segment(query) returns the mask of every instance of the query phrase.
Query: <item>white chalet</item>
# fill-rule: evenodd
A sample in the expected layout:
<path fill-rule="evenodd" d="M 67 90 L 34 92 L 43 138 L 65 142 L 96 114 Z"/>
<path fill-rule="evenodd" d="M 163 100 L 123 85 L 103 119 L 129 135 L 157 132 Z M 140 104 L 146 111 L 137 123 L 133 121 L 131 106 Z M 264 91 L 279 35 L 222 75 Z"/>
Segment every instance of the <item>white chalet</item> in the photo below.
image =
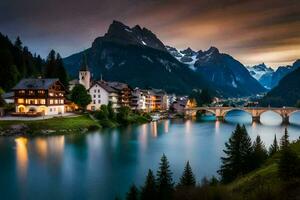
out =
<path fill-rule="evenodd" d="M 88 90 L 89 94 L 91 95 L 92 101 L 87 107 L 88 110 L 92 110 L 93 111 L 98 110 L 101 106 L 102 105 L 107 105 L 110 101 L 112 104 L 113 108 L 115 108 L 115 109 L 119 107 L 118 102 L 118 91 L 113 88 L 109 86 L 103 81 L 95 81 L 92 85 Z"/>

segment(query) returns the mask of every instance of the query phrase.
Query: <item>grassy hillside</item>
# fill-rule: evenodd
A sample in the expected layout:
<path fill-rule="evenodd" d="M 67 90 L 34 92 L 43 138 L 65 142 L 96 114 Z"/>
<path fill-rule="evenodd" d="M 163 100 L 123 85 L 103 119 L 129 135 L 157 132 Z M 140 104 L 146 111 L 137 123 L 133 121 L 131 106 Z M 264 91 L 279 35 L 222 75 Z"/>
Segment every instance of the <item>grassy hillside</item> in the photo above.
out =
<path fill-rule="evenodd" d="M 272 157 L 268 159 L 264 165 L 260 168 L 242 177 L 238 178 L 234 181 L 226 185 L 218 183 L 208 182 L 204 182 L 202 181 L 201 185 L 194 188 L 180 190 L 176 190 L 174 197 L 175 200 L 244 200 L 293 200 L 300 199 L 300 181 L 296 179 L 292 181 L 286 182 L 283 181 L 279 178 L 278 171 L 279 152 Z M 292 148 L 297 152 L 298 156 L 300 156 L 300 140 L 292 144 Z"/>
<path fill-rule="evenodd" d="M 291 182 L 284 182 L 279 178 L 278 173 L 278 164 L 279 156 L 280 152 L 272 157 L 266 162 L 264 166 L 250 173 L 243 177 L 239 178 L 230 184 L 226 186 L 228 190 L 232 192 L 237 194 L 244 199 L 257 199 L 259 196 L 259 199 L 300 199 L 300 184 L 298 180 Z M 300 158 L 300 140 L 292 144 L 291 146 L 297 153 Z"/>

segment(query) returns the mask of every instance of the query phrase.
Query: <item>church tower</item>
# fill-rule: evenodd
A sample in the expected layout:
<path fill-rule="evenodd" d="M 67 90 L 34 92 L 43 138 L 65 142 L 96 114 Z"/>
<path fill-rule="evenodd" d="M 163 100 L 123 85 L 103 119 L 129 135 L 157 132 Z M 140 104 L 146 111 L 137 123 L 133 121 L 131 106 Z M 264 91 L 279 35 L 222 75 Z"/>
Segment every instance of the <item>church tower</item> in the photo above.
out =
<path fill-rule="evenodd" d="M 87 62 L 87 58 L 85 53 L 84 52 L 82 64 L 79 72 L 79 83 L 83 85 L 86 89 L 89 89 L 90 88 L 91 74 L 88 68 Z"/>

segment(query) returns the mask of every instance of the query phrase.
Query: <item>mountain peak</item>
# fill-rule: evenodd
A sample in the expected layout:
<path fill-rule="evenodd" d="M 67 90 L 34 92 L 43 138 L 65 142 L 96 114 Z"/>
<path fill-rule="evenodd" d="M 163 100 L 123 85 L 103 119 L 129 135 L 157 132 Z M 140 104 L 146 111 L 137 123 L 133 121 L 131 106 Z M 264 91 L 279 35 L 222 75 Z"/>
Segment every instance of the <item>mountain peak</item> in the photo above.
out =
<path fill-rule="evenodd" d="M 187 55 L 188 56 L 192 56 L 196 54 L 196 52 L 189 47 L 187 49 L 180 51 L 181 53 Z"/>
<path fill-rule="evenodd" d="M 126 25 L 121 22 L 114 20 L 110 25 L 106 34 L 102 37 L 96 38 L 96 39 L 93 44 L 94 45 L 101 45 L 103 41 L 108 42 L 112 42 L 125 45 L 130 45 L 143 46 L 152 48 L 164 51 L 166 51 L 165 45 L 149 30 L 145 28 L 141 28 L 138 24 L 132 28 Z"/>
<path fill-rule="evenodd" d="M 291 65 L 295 68 L 296 68 L 300 67 L 300 59 L 298 59 Z"/>
<path fill-rule="evenodd" d="M 217 48 L 213 46 L 212 46 L 205 52 L 210 53 L 214 53 L 218 54 L 219 52 L 218 48 Z"/>

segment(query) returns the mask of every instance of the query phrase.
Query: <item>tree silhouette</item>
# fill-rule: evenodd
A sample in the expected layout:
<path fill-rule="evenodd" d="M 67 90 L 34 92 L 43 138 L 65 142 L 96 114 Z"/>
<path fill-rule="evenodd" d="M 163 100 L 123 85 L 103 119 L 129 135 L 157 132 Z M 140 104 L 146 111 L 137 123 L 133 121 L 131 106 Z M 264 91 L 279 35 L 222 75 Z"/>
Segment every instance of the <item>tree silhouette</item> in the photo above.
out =
<path fill-rule="evenodd" d="M 222 164 L 220 169 L 218 172 L 221 176 L 221 181 L 225 183 L 227 183 L 235 179 L 235 178 L 248 172 L 251 170 L 251 166 L 252 148 L 251 140 L 244 126 L 241 127 L 238 123 L 235 130 L 230 138 L 228 142 L 225 143 L 226 150 L 223 150 L 226 155 L 226 156 L 221 158 Z"/>
<path fill-rule="evenodd" d="M 152 200 L 157 198 L 157 191 L 155 177 L 152 171 L 152 170 L 149 169 L 144 186 L 141 189 L 141 200 Z"/>
<path fill-rule="evenodd" d="M 265 146 L 261 140 L 260 136 L 258 135 L 256 138 L 256 139 L 253 144 L 253 156 L 252 165 L 253 169 L 255 169 L 259 167 L 264 163 L 268 156 L 267 151 Z"/>
<path fill-rule="evenodd" d="M 169 163 L 164 153 L 163 156 L 162 155 L 161 160 L 159 168 L 157 172 L 157 183 L 158 195 L 158 199 L 163 200 L 171 199 L 174 188 L 174 184 L 172 178 L 172 173 L 170 169 Z"/>
<path fill-rule="evenodd" d="M 269 155 L 271 156 L 275 154 L 275 153 L 279 151 L 279 146 L 277 140 L 276 135 L 276 133 L 274 137 L 273 144 L 270 146 L 269 151 Z"/>
<path fill-rule="evenodd" d="M 184 169 L 183 175 L 181 176 L 180 181 L 178 185 L 178 187 L 194 187 L 196 186 L 196 182 L 195 177 L 192 171 L 192 169 L 189 163 L 189 160 L 186 164 L 186 165 Z"/>
<path fill-rule="evenodd" d="M 288 132 L 286 128 L 285 131 L 285 132 L 281 139 L 281 148 L 280 157 L 278 165 L 278 170 L 279 176 L 282 180 L 287 181 L 291 180 L 292 179 L 300 177 L 300 160 L 297 154 L 290 146 L 288 138 L 289 138 Z"/>
<path fill-rule="evenodd" d="M 126 200 L 136 200 L 140 199 L 138 197 L 138 191 L 137 187 L 133 184 L 130 188 L 129 191 L 126 196 Z"/>

